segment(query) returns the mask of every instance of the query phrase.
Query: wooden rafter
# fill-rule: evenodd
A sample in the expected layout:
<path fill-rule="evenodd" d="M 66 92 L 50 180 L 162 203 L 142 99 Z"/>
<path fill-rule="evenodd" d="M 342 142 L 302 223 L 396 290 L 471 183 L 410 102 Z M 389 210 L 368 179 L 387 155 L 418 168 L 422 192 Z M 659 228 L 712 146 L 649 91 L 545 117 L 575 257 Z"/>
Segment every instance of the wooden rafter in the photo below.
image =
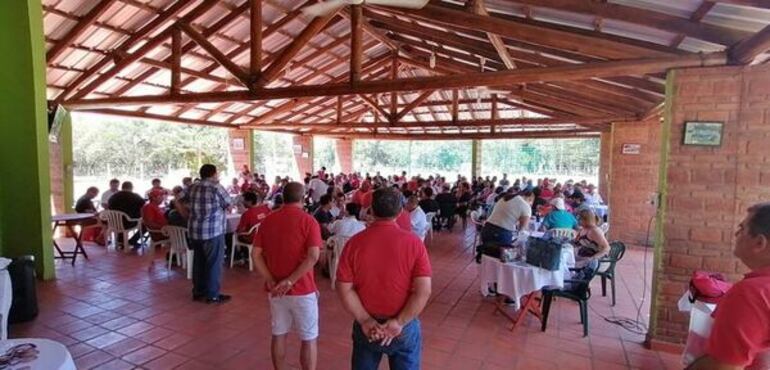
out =
<path fill-rule="evenodd" d="M 194 29 L 188 23 L 178 22 L 177 25 L 186 34 L 202 48 L 223 67 L 240 81 L 244 86 L 249 87 L 250 85 L 250 77 L 246 71 L 235 63 L 214 45 L 207 40 L 205 36 L 201 34 Z"/>
<path fill-rule="evenodd" d="M 414 100 L 401 110 L 401 111 L 397 113 L 394 119 L 394 123 L 397 123 L 414 109 L 419 106 L 429 98 L 435 91 L 433 90 L 429 90 L 423 92 Z"/>
<path fill-rule="evenodd" d="M 54 45 L 46 52 L 46 59 L 49 64 L 55 62 L 57 57 L 79 37 L 87 29 L 96 22 L 98 18 L 114 4 L 116 0 L 101 0 L 85 15 L 83 16 L 73 28 Z"/>
<path fill-rule="evenodd" d="M 175 28 L 172 33 L 171 78 L 170 85 L 171 87 L 170 92 L 172 96 L 176 96 L 180 94 L 181 70 L 182 39 L 180 28 Z"/>
<path fill-rule="evenodd" d="M 117 105 L 132 105 L 198 103 L 276 99 L 316 96 L 328 96 L 385 93 L 396 91 L 416 91 L 421 90 L 463 88 L 478 86 L 501 86 L 553 81 L 577 81 L 590 78 L 645 74 L 661 72 L 674 68 L 723 65 L 727 62 L 724 52 L 711 54 L 684 55 L 653 59 L 643 59 L 601 62 L 587 64 L 542 68 L 521 69 L 461 75 L 454 75 L 362 82 L 356 86 L 345 84 L 335 84 L 296 86 L 260 89 L 253 91 L 233 91 L 210 93 L 192 93 L 173 98 L 154 96 L 137 96 L 113 98 L 68 100 L 67 104 L 73 108 L 98 107 Z"/>
<path fill-rule="evenodd" d="M 351 27 L 350 40 L 350 81 L 352 85 L 360 81 L 361 75 L 362 60 L 363 52 L 362 53 L 363 35 L 362 19 L 363 17 L 361 5 L 352 5 L 350 8 L 350 23 Z"/>
<path fill-rule="evenodd" d="M 770 26 L 767 26 L 751 37 L 734 45 L 727 51 L 731 62 L 738 64 L 749 64 L 759 55 L 770 50 Z"/>
<path fill-rule="evenodd" d="M 250 4 L 250 77 L 252 82 L 256 80 L 262 69 L 262 27 L 262 0 L 249 0 Z"/>
<path fill-rule="evenodd" d="M 499 35 L 487 32 L 487 38 L 497 52 L 500 59 L 505 65 L 507 69 L 516 69 L 516 64 L 509 52 L 505 43 Z M 483 16 L 489 16 L 484 0 L 471 0 L 470 6 L 475 14 Z"/>

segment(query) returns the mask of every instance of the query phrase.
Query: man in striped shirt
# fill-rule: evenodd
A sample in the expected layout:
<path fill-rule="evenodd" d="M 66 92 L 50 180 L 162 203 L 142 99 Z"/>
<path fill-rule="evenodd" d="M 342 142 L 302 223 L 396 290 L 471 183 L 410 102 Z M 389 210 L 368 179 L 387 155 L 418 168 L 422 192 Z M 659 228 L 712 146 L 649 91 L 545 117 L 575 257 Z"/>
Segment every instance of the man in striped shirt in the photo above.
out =
<path fill-rule="evenodd" d="M 220 293 L 220 288 L 222 268 L 225 245 L 226 221 L 226 213 L 231 204 L 231 199 L 227 191 L 219 182 L 216 166 L 210 164 L 206 164 L 201 167 L 199 172 L 201 180 L 191 185 L 187 195 L 189 199 L 190 216 L 188 225 L 190 242 L 191 246 L 194 251 L 193 274 L 193 300 L 204 300 L 208 303 L 223 303 L 229 301 L 231 297 Z"/>

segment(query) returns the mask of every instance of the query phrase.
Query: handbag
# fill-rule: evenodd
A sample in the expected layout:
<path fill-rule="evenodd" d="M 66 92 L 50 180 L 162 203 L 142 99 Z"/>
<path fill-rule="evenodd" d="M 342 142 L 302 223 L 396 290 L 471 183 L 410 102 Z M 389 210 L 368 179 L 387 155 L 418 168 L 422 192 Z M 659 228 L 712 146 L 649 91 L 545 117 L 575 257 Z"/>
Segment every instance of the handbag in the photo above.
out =
<path fill-rule="evenodd" d="M 696 300 L 708 303 L 718 303 L 721 298 L 723 297 L 732 286 L 732 283 L 727 282 L 722 274 L 703 271 L 694 271 L 689 284 L 690 296 L 690 301 L 695 302 Z"/>
<path fill-rule="evenodd" d="M 556 271 L 560 269 L 562 256 L 562 244 L 560 240 L 554 239 L 548 239 L 533 237 L 529 237 L 527 241 L 526 252 L 526 262 L 531 265 L 536 266 L 551 271 Z"/>

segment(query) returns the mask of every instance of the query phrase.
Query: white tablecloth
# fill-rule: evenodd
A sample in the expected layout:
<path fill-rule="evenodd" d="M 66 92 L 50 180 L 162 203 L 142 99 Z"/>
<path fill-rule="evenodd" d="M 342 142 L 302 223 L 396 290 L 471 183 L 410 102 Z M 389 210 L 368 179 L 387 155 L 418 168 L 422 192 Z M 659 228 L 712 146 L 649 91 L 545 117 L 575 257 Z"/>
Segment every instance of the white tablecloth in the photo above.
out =
<path fill-rule="evenodd" d="M 28 343 L 36 344 L 39 353 L 38 358 L 30 362 L 20 363 L 9 368 L 9 370 L 19 370 L 23 369 L 36 370 L 77 370 L 71 355 L 68 351 L 65 346 L 60 343 L 48 339 L 30 338 L 20 338 L 7 340 L 0 342 L 0 355 L 4 354 L 8 349 L 16 345 Z"/>
<path fill-rule="evenodd" d="M 523 296 L 546 287 L 563 288 L 564 280 L 569 277 L 569 267 L 574 266 L 575 261 L 573 248 L 563 248 L 561 268 L 556 271 L 551 271 L 530 265 L 522 261 L 503 263 L 498 259 L 488 256 L 482 256 L 480 268 L 480 289 L 483 296 L 488 295 L 490 285 L 497 282 L 497 292 L 511 298 L 515 303 L 516 308 L 520 308 L 520 300 Z"/>
<path fill-rule="evenodd" d="M 241 214 L 239 213 L 231 214 L 233 213 L 229 213 L 226 215 L 227 225 L 227 232 L 230 233 L 235 232 L 239 223 L 241 218 Z"/>
<path fill-rule="evenodd" d="M 608 206 L 604 205 L 597 205 L 593 207 L 593 208 L 595 212 L 600 218 L 604 219 L 604 217 L 608 215 Z"/>

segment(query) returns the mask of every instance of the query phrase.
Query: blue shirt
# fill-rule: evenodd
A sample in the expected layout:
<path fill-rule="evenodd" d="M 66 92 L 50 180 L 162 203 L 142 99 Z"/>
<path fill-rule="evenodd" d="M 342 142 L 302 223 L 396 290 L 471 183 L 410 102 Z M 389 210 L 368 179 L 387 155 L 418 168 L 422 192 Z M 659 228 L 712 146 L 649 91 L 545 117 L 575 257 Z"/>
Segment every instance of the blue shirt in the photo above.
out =
<path fill-rule="evenodd" d="M 568 229 L 577 229 L 578 223 L 575 217 L 570 213 L 564 210 L 553 209 L 545 218 L 542 224 L 545 229 L 563 228 Z"/>
<path fill-rule="evenodd" d="M 217 182 L 210 179 L 206 179 L 192 185 L 188 192 L 190 208 L 190 218 L 188 224 L 190 238 L 197 240 L 208 240 L 226 233 L 226 209 L 231 203 L 231 199 L 226 189 Z"/>

